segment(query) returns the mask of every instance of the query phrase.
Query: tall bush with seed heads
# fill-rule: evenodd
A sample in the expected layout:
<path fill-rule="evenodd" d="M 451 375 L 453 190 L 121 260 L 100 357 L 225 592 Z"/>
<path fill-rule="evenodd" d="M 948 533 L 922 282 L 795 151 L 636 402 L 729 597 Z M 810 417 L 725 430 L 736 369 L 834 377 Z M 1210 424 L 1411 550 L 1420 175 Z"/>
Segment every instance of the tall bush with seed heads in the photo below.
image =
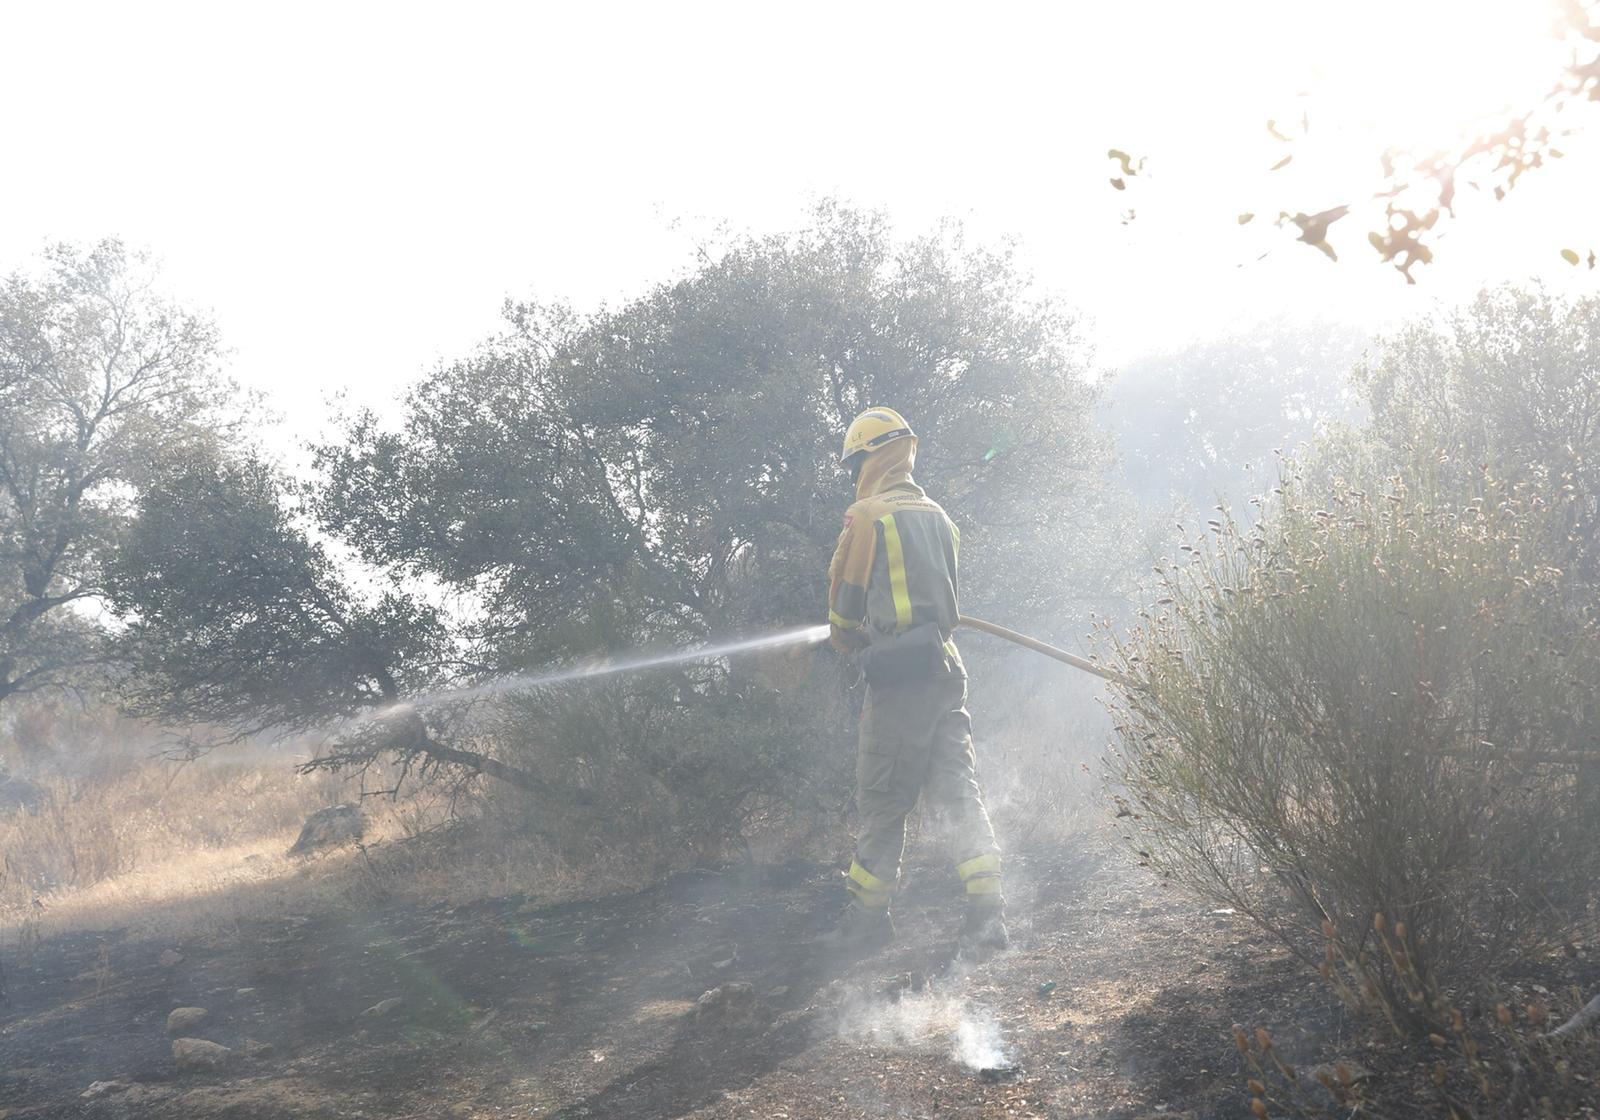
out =
<path fill-rule="evenodd" d="M 1581 917 L 1595 884 L 1597 813 L 1572 764 L 1592 748 L 1596 670 L 1593 629 L 1564 604 L 1564 575 L 1530 546 L 1558 510 L 1484 475 L 1478 493 L 1461 502 L 1435 483 L 1441 463 L 1423 459 L 1396 476 L 1289 468 L 1273 502 L 1252 528 L 1221 519 L 1157 570 L 1162 593 L 1116 650 L 1121 669 L 1136 682 L 1115 701 L 1116 745 L 1110 757 L 1141 854 L 1162 872 L 1248 914 L 1313 964 L 1321 962 L 1323 930 L 1342 953 L 1372 962 L 1371 974 L 1395 1006 L 1409 1007 L 1403 985 L 1373 939 L 1373 914 L 1404 922 L 1411 933 L 1409 966 L 1426 983 L 1499 963 L 1563 937 Z"/>

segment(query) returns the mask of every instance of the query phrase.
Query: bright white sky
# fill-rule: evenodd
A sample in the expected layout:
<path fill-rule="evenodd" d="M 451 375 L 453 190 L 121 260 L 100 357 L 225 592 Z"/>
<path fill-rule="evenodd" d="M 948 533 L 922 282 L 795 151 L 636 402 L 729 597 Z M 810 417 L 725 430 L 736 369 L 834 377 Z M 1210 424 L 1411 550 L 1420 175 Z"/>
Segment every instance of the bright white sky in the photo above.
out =
<path fill-rule="evenodd" d="M 616 303 L 692 265 L 693 246 L 720 225 L 759 232 L 792 228 L 819 195 L 886 209 L 908 235 L 946 214 L 964 218 L 981 239 L 1013 234 L 1037 279 L 1089 313 L 1101 358 L 1111 362 L 1285 311 L 1377 325 L 1492 282 L 1535 275 L 1592 291 L 1600 274 L 1569 268 L 1558 249 L 1599 247 L 1600 126 L 1499 206 L 1470 201 L 1416 290 L 1376 263 L 1354 217 L 1335 227 L 1340 266 L 1270 226 L 1279 209 L 1314 211 L 1370 189 L 1378 151 L 1389 143 L 1447 144 L 1476 118 L 1547 87 L 1557 59 L 1542 0 L 1393 0 L 994 4 L 468 4 L 45 4 L 0 0 L 0 102 L 7 106 L 0 191 L 0 270 L 8 271 L 50 240 L 119 235 L 160 255 L 172 287 L 220 320 L 240 379 L 268 390 L 290 439 L 314 433 L 335 390 L 377 405 L 442 357 L 460 355 L 492 330 L 505 295 Z M 1310 110 L 1312 137 L 1283 172 L 1264 170 L 1289 150 L 1266 134 L 1266 118 L 1293 121 Z M 1108 186 L 1110 146 L 1148 157 L 1150 174 L 1121 195 Z M 1241 230 L 1240 211 L 1264 215 Z"/>

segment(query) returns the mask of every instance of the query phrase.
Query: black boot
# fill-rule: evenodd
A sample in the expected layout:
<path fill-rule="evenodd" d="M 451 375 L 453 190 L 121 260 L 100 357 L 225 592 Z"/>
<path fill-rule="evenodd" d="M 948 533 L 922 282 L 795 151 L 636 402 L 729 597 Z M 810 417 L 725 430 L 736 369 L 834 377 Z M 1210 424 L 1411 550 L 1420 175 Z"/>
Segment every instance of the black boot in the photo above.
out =
<path fill-rule="evenodd" d="M 818 945 L 831 951 L 851 957 L 869 955 L 891 942 L 895 935 L 894 925 L 886 907 L 870 908 L 852 900 L 842 911 L 831 927 L 815 940 Z"/>
<path fill-rule="evenodd" d="M 989 895 L 969 896 L 966 904 L 963 923 L 959 938 L 959 947 L 963 957 L 981 958 L 991 953 L 1009 948 L 1010 940 L 1004 917 L 1004 901 L 998 893 Z"/>

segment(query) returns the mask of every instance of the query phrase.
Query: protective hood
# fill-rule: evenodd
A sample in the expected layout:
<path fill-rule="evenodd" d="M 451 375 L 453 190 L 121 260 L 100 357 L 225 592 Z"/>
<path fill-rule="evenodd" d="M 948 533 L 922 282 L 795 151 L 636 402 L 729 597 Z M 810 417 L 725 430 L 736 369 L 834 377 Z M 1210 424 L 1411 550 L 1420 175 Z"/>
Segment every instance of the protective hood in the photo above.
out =
<path fill-rule="evenodd" d="M 917 438 L 911 436 L 895 440 L 868 454 L 864 461 L 856 486 L 856 499 L 860 500 L 876 496 L 892 489 L 904 490 L 923 497 L 924 492 L 912 479 Z"/>

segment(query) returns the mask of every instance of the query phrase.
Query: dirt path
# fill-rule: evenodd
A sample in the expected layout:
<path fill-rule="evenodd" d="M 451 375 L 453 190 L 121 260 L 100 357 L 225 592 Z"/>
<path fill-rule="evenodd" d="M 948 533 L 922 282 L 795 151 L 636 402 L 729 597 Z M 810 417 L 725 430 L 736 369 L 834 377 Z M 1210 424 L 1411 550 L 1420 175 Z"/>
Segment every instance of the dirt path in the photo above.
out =
<path fill-rule="evenodd" d="M 806 940 L 838 904 L 836 870 L 802 862 L 719 876 L 685 876 L 632 896 L 539 909 L 513 897 L 451 909 L 393 905 L 362 916 L 289 917 L 243 930 L 234 943 L 210 948 L 129 942 L 114 935 L 76 934 L 52 939 L 9 969 L 10 1004 L 0 1009 L 0 1113 L 10 1120 L 84 1116 L 281 1118 L 346 1117 L 765 1117 L 1242 1115 L 1245 1103 L 1227 1028 L 1238 1017 L 1273 1028 L 1281 1040 L 1338 1038 L 1342 1026 L 1329 998 L 1241 922 L 1169 896 L 1115 856 L 1064 848 L 1013 860 L 1014 950 L 973 968 L 944 970 L 960 904 L 947 868 L 915 865 L 909 871 L 897 944 L 871 960 L 843 967 L 813 951 Z M 177 1069 L 165 1031 L 166 1014 L 177 1006 L 206 1007 L 211 1017 L 193 1033 L 234 1049 L 227 1066 L 209 1073 Z M 955 1054 L 962 1041 L 969 1051 L 998 1043 L 1021 1071 L 1009 1080 L 984 1081 Z M 696 1012 L 696 998 L 718 985 L 750 984 L 756 1003 Z M 122 1082 L 91 1102 L 80 1096 L 95 1081 Z"/>

